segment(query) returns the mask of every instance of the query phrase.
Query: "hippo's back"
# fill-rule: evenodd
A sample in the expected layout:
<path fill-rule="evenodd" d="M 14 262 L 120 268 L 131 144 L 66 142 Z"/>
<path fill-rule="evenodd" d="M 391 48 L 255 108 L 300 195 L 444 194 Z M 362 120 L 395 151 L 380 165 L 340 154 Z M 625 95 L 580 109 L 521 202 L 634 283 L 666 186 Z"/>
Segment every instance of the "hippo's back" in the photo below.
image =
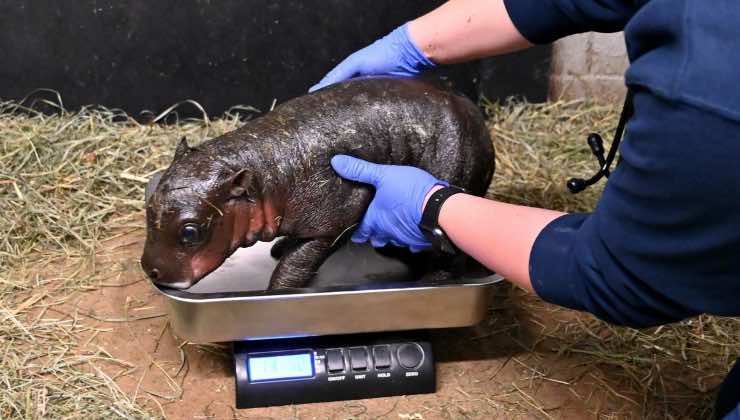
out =
<path fill-rule="evenodd" d="M 491 180 L 494 168 L 494 151 L 484 119 L 478 108 L 466 97 L 424 81 L 406 78 L 375 77 L 346 81 L 288 101 L 237 130 L 206 142 L 207 152 L 236 168 L 244 168 L 258 178 L 262 196 L 282 197 L 280 205 L 285 210 L 281 226 L 284 234 L 300 237 L 334 237 L 360 220 L 374 192 L 370 186 L 340 179 L 331 168 L 330 159 L 337 154 L 346 154 L 376 163 L 415 166 L 477 195 L 484 195 Z"/>
<path fill-rule="evenodd" d="M 426 81 L 409 78 L 375 77 L 350 80 L 289 101 L 274 110 L 274 116 L 284 123 L 290 121 L 297 136 L 291 140 L 301 142 L 300 147 L 314 157 L 328 161 L 335 154 L 344 153 L 378 163 L 416 166 L 452 183 L 461 186 L 478 195 L 484 194 L 490 182 L 494 167 L 494 151 L 485 121 L 478 107 L 466 97 Z"/>

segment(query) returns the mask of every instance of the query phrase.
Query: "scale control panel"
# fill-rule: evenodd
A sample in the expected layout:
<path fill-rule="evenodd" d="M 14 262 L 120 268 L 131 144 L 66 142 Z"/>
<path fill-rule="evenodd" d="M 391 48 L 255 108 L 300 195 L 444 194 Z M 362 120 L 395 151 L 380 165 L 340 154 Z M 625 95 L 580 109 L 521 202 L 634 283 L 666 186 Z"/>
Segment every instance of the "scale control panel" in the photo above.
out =
<path fill-rule="evenodd" d="M 436 381 L 431 344 L 422 337 L 410 335 L 398 336 L 363 334 L 355 336 L 321 337 L 234 343 L 234 353 L 237 399 L 237 408 L 243 408 L 400 395 L 404 395 L 434 392 Z"/>

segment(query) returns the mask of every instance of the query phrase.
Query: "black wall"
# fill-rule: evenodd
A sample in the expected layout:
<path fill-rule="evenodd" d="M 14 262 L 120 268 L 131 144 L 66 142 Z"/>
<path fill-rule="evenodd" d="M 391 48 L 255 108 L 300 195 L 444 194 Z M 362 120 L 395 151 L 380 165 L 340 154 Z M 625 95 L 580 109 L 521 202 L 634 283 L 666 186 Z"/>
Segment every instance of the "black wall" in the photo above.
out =
<path fill-rule="evenodd" d="M 0 99 L 19 99 L 39 87 L 51 88 L 60 92 L 67 108 L 73 109 L 86 104 L 99 104 L 123 109 L 134 115 L 145 109 L 157 112 L 180 100 L 195 99 L 211 114 L 216 116 L 234 104 L 249 104 L 266 111 L 275 98 L 279 102 L 302 93 L 342 58 L 406 21 L 430 10 L 442 1 L 381 0 L 360 2 L 345 0 L 270 1 L 264 0 L 208 0 L 194 1 L 155 0 L 99 1 L 0 0 Z M 548 48 L 455 68 L 453 72 L 459 88 L 472 96 L 481 92 L 492 98 L 523 94 L 532 100 L 543 100 L 547 91 L 546 76 Z"/>

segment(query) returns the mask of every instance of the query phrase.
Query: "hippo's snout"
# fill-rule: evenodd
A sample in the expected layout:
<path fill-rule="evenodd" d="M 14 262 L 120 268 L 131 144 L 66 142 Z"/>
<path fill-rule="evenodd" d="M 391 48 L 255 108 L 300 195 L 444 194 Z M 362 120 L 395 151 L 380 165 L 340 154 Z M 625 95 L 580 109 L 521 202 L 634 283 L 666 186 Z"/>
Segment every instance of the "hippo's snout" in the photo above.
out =
<path fill-rule="evenodd" d="M 158 268 L 152 264 L 151 260 L 145 256 L 143 256 L 140 262 L 141 267 L 144 272 L 149 278 L 153 283 L 158 284 L 162 277 L 162 271 Z"/>
<path fill-rule="evenodd" d="M 145 256 L 142 259 L 140 263 L 143 271 L 155 285 L 165 287 L 177 289 L 186 289 L 192 286 L 196 282 L 187 280 L 177 279 L 176 281 L 174 276 L 167 275 L 167 270 L 163 267 L 155 263 Z"/>

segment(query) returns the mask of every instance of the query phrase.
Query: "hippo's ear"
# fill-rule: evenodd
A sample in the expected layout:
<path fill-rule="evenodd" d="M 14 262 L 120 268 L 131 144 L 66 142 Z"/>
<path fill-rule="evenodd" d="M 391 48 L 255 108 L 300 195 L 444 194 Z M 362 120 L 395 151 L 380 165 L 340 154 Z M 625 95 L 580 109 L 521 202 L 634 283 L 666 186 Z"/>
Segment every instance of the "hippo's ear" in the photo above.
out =
<path fill-rule="evenodd" d="M 177 160 L 183 156 L 189 151 L 191 150 L 191 149 L 187 142 L 186 137 L 183 136 L 180 140 L 176 148 L 174 156 L 174 160 Z"/>
<path fill-rule="evenodd" d="M 237 172 L 229 178 L 228 184 L 229 192 L 232 197 L 241 197 L 247 194 L 248 184 L 247 174 L 245 168 Z"/>

